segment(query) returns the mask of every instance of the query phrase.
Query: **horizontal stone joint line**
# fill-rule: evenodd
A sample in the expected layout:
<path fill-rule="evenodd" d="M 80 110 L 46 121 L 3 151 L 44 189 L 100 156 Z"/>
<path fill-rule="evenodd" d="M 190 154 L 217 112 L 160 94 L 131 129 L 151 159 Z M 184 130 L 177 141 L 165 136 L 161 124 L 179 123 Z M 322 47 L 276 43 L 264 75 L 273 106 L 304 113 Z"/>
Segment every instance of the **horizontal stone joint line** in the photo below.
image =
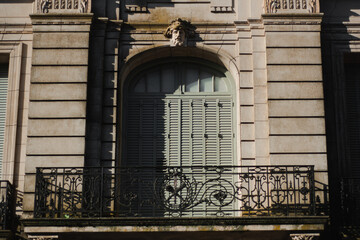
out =
<path fill-rule="evenodd" d="M 269 101 L 315 101 L 319 100 L 320 101 L 324 100 L 324 98 L 268 98 Z"/>

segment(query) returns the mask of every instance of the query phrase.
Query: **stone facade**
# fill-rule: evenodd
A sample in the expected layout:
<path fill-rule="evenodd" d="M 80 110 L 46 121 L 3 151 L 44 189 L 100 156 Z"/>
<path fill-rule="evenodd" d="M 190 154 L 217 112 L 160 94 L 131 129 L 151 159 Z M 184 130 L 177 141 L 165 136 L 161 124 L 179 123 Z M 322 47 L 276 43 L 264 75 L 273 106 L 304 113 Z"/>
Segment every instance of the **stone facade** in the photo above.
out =
<path fill-rule="evenodd" d="M 347 136 L 341 126 L 344 108 L 339 102 L 343 93 L 335 94 L 344 74 L 344 69 L 331 68 L 336 64 L 344 66 L 342 55 L 358 51 L 359 36 L 358 17 L 347 13 L 351 10 L 359 13 L 360 6 L 354 1 L 348 1 L 338 10 L 334 1 L 303 0 L 161 0 L 157 1 L 147 0 L 104 1 L 96 0 L 18 0 L 14 8 L 10 3 L 0 3 L 0 47 L 0 56 L 9 56 L 9 84 L 6 121 L 2 179 L 11 181 L 23 195 L 21 217 L 25 233 L 31 239 L 98 239 L 103 232 L 110 239 L 136 236 L 148 232 L 165 240 L 174 232 L 188 233 L 213 232 L 222 232 L 231 239 L 317 239 L 325 230 L 328 214 L 301 217 L 277 218 L 273 216 L 259 220 L 246 220 L 246 214 L 226 223 L 193 222 L 189 225 L 181 220 L 171 222 L 171 228 L 160 220 L 138 226 L 129 220 L 116 216 L 121 223 L 107 219 L 101 220 L 81 218 L 75 220 L 65 214 L 65 219 L 57 219 L 45 214 L 42 218 L 34 217 L 36 202 L 42 200 L 35 197 L 39 184 L 36 180 L 37 168 L 69 168 L 70 172 L 82 167 L 122 167 L 127 129 L 125 123 L 128 115 L 127 104 L 131 80 L 148 66 L 155 68 L 165 61 L 193 61 L 223 69 L 232 83 L 233 108 L 232 113 L 233 128 L 232 165 L 245 167 L 262 166 L 312 165 L 315 171 L 316 192 L 320 189 L 327 191 L 331 174 L 334 182 L 347 173 L 349 166 L 341 163 L 340 151 L 345 148 Z M 313 202 L 328 204 L 328 193 L 322 196 L 313 196 Z M 305 185 L 300 191 L 310 191 Z M 336 196 L 329 201 L 341 201 Z M 186 73 L 178 73 L 178 80 Z M 333 187 L 335 193 L 340 188 Z"/>

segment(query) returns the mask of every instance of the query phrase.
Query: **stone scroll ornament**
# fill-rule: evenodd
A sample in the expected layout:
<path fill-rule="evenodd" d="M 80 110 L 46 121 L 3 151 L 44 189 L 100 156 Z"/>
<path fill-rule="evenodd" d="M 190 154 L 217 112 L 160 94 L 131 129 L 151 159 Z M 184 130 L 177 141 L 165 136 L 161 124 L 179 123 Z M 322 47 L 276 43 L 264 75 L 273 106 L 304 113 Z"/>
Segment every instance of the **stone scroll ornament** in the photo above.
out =
<path fill-rule="evenodd" d="M 80 13 L 86 13 L 88 10 L 88 0 L 80 0 L 80 7 L 79 9 Z"/>
<path fill-rule="evenodd" d="M 265 3 L 266 13 L 276 13 L 279 8 L 280 8 L 280 4 L 278 0 L 265 0 Z"/>
<path fill-rule="evenodd" d="M 187 46 L 187 41 L 189 38 L 193 38 L 195 35 L 195 27 L 189 22 L 180 18 L 176 18 L 178 19 L 173 20 L 169 26 L 164 33 L 164 36 L 169 39 L 170 39 L 170 46 L 176 47 L 180 46 L 183 47 Z"/>
<path fill-rule="evenodd" d="M 309 12 L 312 13 L 317 13 L 318 9 L 317 8 L 317 0 L 309 0 Z"/>

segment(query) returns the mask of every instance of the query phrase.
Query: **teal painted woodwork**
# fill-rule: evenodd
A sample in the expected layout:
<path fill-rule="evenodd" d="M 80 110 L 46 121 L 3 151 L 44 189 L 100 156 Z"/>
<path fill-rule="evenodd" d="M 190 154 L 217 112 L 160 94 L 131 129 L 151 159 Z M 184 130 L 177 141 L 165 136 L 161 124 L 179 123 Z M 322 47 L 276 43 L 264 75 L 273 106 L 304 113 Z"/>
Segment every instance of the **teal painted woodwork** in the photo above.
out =
<path fill-rule="evenodd" d="M 234 165 L 234 146 L 235 140 L 234 117 L 234 104 L 231 83 L 224 73 L 215 69 L 200 64 L 183 62 L 161 64 L 147 69 L 135 75 L 130 83 L 125 100 L 123 148 L 123 154 L 122 165 L 129 166 L 154 167 L 195 166 L 227 166 Z M 211 211 L 214 206 L 209 206 L 205 202 L 195 206 L 191 216 L 204 216 L 204 209 Z M 195 181 L 204 183 L 214 176 L 202 174 L 205 168 L 188 169 L 185 171 L 201 171 L 196 173 Z M 141 199 L 142 195 L 149 191 L 140 185 L 138 190 L 134 190 Z M 234 182 L 233 176 L 228 175 L 222 180 Z M 234 209 L 236 203 L 234 202 L 223 208 Z M 151 206 L 143 207 L 146 212 L 154 211 Z M 200 195 L 205 193 L 200 191 Z M 201 190 L 205 191 L 206 187 Z"/>
<path fill-rule="evenodd" d="M 7 98 L 8 88 L 8 64 L 0 64 L 0 177 L 2 172 L 2 167 L 4 151 L 4 145 L 6 117 Z"/>
<path fill-rule="evenodd" d="M 125 133 L 124 140 L 125 148 L 123 149 L 125 164 L 132 166 L 170 166 L 233 165 L 234 126 L 233 119 L 233 97 L 229 81 L 223 73 L 200 65 L 184 63 L 180 64 L 164 64 L 143 72 L 138 75 L 130 86 L 126 104 Z"/>

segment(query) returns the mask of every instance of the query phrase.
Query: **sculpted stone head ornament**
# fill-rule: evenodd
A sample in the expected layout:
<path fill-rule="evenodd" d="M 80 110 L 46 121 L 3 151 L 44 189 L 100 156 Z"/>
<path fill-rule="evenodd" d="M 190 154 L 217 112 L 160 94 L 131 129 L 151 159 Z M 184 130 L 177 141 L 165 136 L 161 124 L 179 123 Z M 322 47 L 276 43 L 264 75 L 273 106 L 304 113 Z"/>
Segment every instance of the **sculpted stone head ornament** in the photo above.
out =
<path fill-rule="evenodd" d="M 170 46 L 187 46 L 187 39 L 190 38 L 194 37 L 195 33 L 195 28 L 190 22 L 180 19 L 182 18 L 178 18 L 174 20 L 173 20 L 165 32 L 164 35 L 166 38 L 170 39 Z"/>

